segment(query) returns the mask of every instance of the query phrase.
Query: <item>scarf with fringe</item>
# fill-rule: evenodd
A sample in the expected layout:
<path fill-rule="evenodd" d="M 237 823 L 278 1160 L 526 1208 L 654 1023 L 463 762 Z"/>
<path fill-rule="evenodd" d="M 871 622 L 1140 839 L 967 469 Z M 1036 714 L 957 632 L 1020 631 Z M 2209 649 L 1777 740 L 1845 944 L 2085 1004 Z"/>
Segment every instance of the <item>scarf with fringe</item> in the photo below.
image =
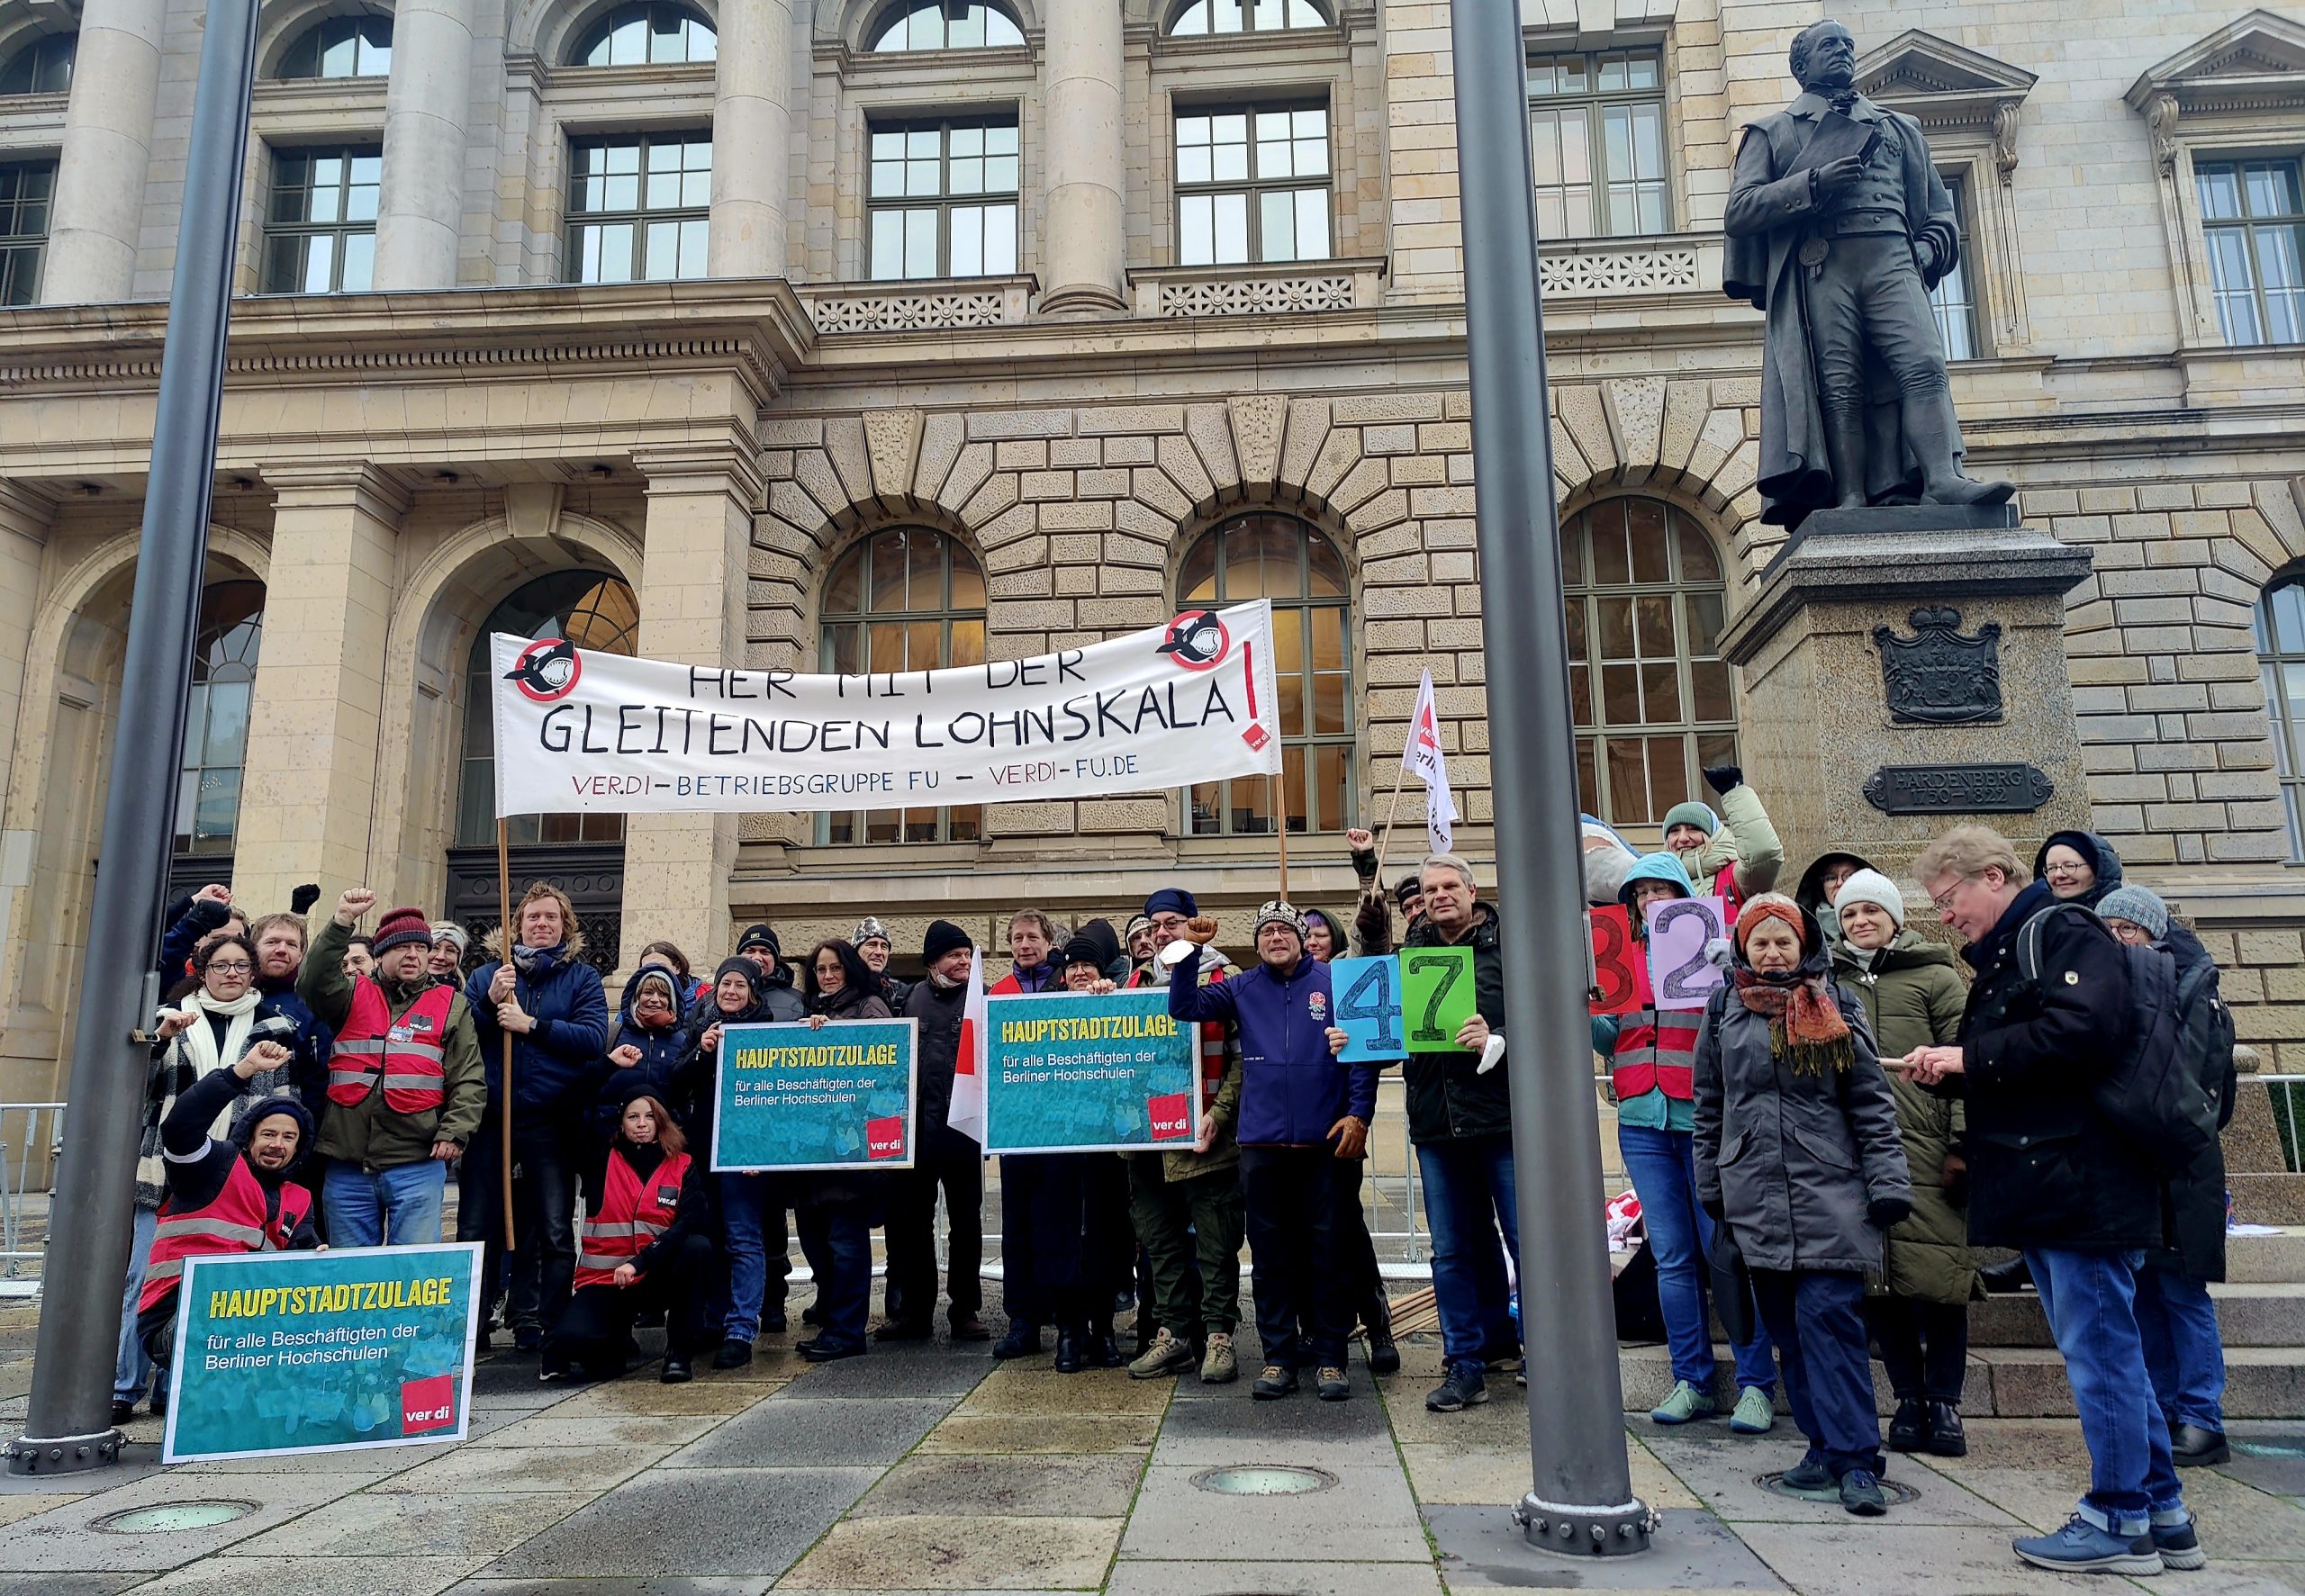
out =
<path fill-rule="evenodd" d="M 1768 1019 L 1772 1059 L 1787 1063 L 1795 1075 L 1820 1075 L 1829 1064 L 1835 1071 L 1846 1071 L 1855 1060 L 1851 1032 L 1832 993 L 1828 957 L 1821 951 L 1806 957 L 1797 970 L 1783 975 L 1765 975 L 1740 962 L 1733 972 L 1734 990 L 1747 1010 Z"/>

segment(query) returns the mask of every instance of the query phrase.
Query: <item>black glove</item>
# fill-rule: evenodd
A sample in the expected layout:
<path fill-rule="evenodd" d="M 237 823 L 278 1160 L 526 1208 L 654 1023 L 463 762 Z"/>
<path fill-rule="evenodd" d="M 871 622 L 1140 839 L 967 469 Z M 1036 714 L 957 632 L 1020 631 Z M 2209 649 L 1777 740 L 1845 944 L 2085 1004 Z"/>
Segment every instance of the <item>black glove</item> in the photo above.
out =
<path fill-rule="evenodd" d="M 1374 849 L 1354 849 L 1350 852 L 1351 861 L 1357 879 L 1364 887 L 1375 880 L 1378 870 L 1378 860 Z"/>
<path fill-rule="evenodd" d="M 1707 783 L 1712 786 L 1717 794 L 1723 796 L 1743 783 L 1741 768 L 1731 763 L 1704 769 L 1702 773 Z"/>
<path fill-rule="evenodd" d="M 1885 1197 L 1870 1200 L 1867 1210 L 1868 1219 L 1876 1229 L 1885 1231 L 1908 1218 L 1912 1212 L 1912 1204 L 1909 1199 L 1902 1197 Z"/>
<path fill-rule="evenodd" d="M 314 882 L 298 886 L 292 890 L 290 901 L 291 912 L 300 915 L 306 914 L 318 900 L 321 894 L 321 888 Z"/>

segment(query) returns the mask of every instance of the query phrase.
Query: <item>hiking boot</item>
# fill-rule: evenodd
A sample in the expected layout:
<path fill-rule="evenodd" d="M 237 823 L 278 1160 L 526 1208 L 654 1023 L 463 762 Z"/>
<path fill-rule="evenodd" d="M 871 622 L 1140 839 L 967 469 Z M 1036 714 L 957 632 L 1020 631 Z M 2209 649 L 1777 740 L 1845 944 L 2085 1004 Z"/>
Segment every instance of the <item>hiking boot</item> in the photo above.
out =
<path fill-rule="evenodd" d="M 751 1341 L 730 1339 L 724 1341 L 712 1357 L 711 1366 L 714 1369 L 728 1370 L 747 1366 L 753 1361 L 754 1350 Z"/>
<path fill-rule="evenodd" d="M 1885 1498 L 1876 1477 L 1867 1469 L 1852 1469 L 1841 1477 L 1839 1486 L 1841 1505 L 1851 1515 L 1868 1517 L 1885 1515 L 1887 1510 Z"/>
<path fill-rule="evenodd" d="M 1264 1365 L 1252 1385 L 1252 1397 L 1260 1401 L 1277 1400 L 1295 1393 L 1298 1388 L 1298 1377 L 1295 1369 L 1275 1365 Z"/>
<path fill-rule="evenodd" d="M 1483 1366 L 1477 1360 L 1468 1358 L 1452 1361 L 1448 1366 L 1442 1383 L 1426 1396 L 1425 1404 L 1428 1411 L 1438 1412 L 1460 1411 L 1468 1407 L 1486 1402 L 1490 1398 L 1485 1381 Z"/>
<path fill-rule="evenodd" d="M 1778 1482 L 1788 1489 L 1812 1492 L 1834 1489 L 1836 1483 L 1830 1472 L 1815 1451 L 1812 1449 L 1793 1468 L 1784 1471 Z"/>
<path fill-rule="evenodd" d="M 2014 1539 L 2012 1548 L 2020 1558 L 2038 1567 L 2065 1572 L 2109 1572 L 2131 1574 L 2154 1574 L 2165 1566 L 2151 1533 L 2129 1537 L 2101 1529 L 2075 1513 L 2059 1531 L 2047 1536 Z"/>
<path fill-rule="evenodd" d="M 1206 1349 L 1201 1361 L 1199 1378 L 1202 1384 L 1228 1384 L 1236 1380 L 1238 1372 L 1237 1357 L 1231 1333 L 1212 1330 L 1207 1334 Z"/>
<path fill-rule="evenodd" d="M 1902 1399 L 1887 1429 L 1885 1443 L 1889 1451 L 1910 1453 L 1921 1450 L 1926 1447 L 1931 1429 L 1928 1407 L 1920 1399 Z"/>
<path fill-rule="evenodd" d="M 1172 1375 L 1193 1366 L 1197 1360 L 1189 1344 L 1180 1341 L 1164 1327 L 1158 1330 L 1144 1353 L 1127 1366 L 1132 1379 L 1149 1380 Z"/>
<path fill-rule="evenodd" d="M 1042 1348 L 1041 1325 L 1021 1320 L 1012 1319 L 1008 1331 L 992 1348 L 991 1357 L 997 1360 L 1008 1360 L 1038 1355 Z"/>
<path fill-rule="evenodd" d="M 1369 1367 L 1373 1375 L 1389 1375 L 1398 1372 L 1401 1359 L 1393 1334 L 1388 1295 L 1380 1288 L 1372 1293 L 1364 1312 Z"/>
<path fill-rule="evenodd" d="M 1759 1388 L 1748 1386 L 1741 1389 L 1730 1422 L 1731 1431 L 1742 1435 L 1758 1435 L 1768 1432 L 1774 1425 L 1775 1413 L 1769 1394 Z"/>
<path fill-rule="evenodd" d="M 1652 1422 L 1664 1425 L 1678 1425 L 1698 1419 L 1714 1416 L 1718 1412 L 1717 1403 L 1711 1393 L 1685 1380 L 1677 1382 L 1671 1393 L 1650 1415 Z"/>
<path fill-rule="evenodd" d="M 1954 1404 L 1932 1401 L 1927 1405 L 1927 1450 L 1933 1456 L 1963 1457 L 1966 1452 L 1966 1437 L 1961 1419 Z"/>
<path fill-rule="evenodd" d="M 1341 1402 L 1350 1399 L 1351 1389 L 1343 1368 L 1336 1366 L 1324 1366 L 1316 1370 L 1316 1391 L 1319 1400 L 1325 1402 Z"/>
<path fill-rule="evenodd" d="M 2189 1515 L 2182 1525 L 2154 1525 L 2150 1530 L 2153 1543 L 2165 1568 L 2182 1571 L 2194 1571 L 2206 1565 L 2206 1553 L 2200 1546 L 2192 1516 Z"/>

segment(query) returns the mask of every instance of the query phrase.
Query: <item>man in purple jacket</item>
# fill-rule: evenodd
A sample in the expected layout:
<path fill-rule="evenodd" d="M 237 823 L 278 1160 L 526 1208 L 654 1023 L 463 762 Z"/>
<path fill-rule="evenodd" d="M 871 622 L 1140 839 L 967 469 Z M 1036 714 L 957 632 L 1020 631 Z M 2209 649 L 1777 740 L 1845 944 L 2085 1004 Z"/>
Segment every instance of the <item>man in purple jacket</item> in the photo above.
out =
<path fill-rule="evenodd" d="M 1343 1401 L 1351 1394 L 1343 1365 L 1354 1313 L 1341 1243 L 1342 1204 L 1358 1199 L 1360 1168 L 1374 1106 L 1378 1066 L 1339 1061 L 1329 969 L 1304 953 L 1304 919 L 1289 903 L 1273 899 L 1259 908 L 1254 931 L 1258 964 L 1238 978 L 1204 986 L 1198 983 L 1198 961 L 1180 961 L 1171 971 L 1169 1013 L 1177 1019 L 1226 1022 L 1237 1031 L 1243 1078 L 1235 1127 L 1264 1366 L 1252 1391 L 1258 1400 L 1277 1400 L 1297 1391 L 1300 1368 L 1313 1366 L 1321 1400 Z M 1216 935 L 1216 921 L 1202 915 L 1187 924 L 1185 939 L 1204 946 Z"/>

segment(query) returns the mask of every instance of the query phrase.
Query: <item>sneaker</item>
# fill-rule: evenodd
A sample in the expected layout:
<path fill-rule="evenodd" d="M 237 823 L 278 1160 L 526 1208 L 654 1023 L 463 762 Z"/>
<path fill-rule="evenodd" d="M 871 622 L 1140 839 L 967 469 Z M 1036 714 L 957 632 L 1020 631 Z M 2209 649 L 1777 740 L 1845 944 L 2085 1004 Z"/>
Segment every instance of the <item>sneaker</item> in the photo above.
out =
<path fill-rule="evenodd" d="M 1840 1504 L 1851 1515 L 1869 1517 L 1885 1515 L 1887 1510 L 1885 1498 L 1876 1477 L 1867 1469 L 1851 1469 L 1840 1478 L 1839 1484 Z"/>
<path fill-rule="evenodd" d="M 1158 1330 L 1144 1353 L 1127 1366 L 1132 1379 L 1146 1380 L 1159 1378 L 1192 1367 L 1197 1360 L 1190 1346 L 1177 1339 L 1165 1326 Z"/>
<path fill-rule="evenodd" d="M 2059 1531 L 2050 1535 L 2013 1540 L 2012 1548 L 2022 1560 L 2047 1569 L 2074 1572 L 2110 1572 L 2130 1574 L 2154 1574 L 2165 1566 L 2150 1532 L 2131 1538 L 2098 1528 L 2076 1513 Z"/>
<path fill-rule="evenodd" d="M 1671 1393 L 1650 1415 L 1653 1422 L 1664 1425 L 1677 1425 L 1715 1415 L 1718 1411 L 1717 1403 L 1709 1392 L 1702 1390 L 1686 1380 L 1677 1382 Z"/>
<path fill-rule="evenodd" d="M 1298 1388 L 1298 1377 L 1295 1369 L 1274 1365 L 1265 1365 L 1252 1385 L 1252 1397 L 1260 1401 L 1277 1400 L 1293 1394 Z"/>
<path fill-rule="evenodd" d="M 1768 1393 L 1759 1388 L 1748 1386 L 1741 1389 L 1730 1421 L 1730 1429 L 1734 1434 L 1755 1435 L 1767 1433 L 1773 1427 L 1775 1417 L 1772 1402 Z"/>
<path fill-rule="evenodd" d="M 1442 1384 L 1426 1395 L 1425 1405 L 1429 1411 L 1451 1412 L 1485 1402 L 1489 1399 L 1483 1366 L 1478 1359 L 1458 1359 L 1449 1365 Z"/>
<path fill-rule="evenodd" d="M 2207 1562 L 2205 1551 L 2200 1546 L 2193 1519 L 2191 1515 L 2183 1525 L 2154 1526 L 2151 1530 L 2153 1543 L 2165 1568 L 2181 1571 L 2193 1571 L 2204 1567 Z"/>
<path fill-rule="evenodd" d="M 1325 1402 L 1340 1402 L 1350 1399 L 1351 1389 L 1344 1370 L 1337 1366 L 1323 1366 L 1316 1371 L 1316 1391 L 1319 1400 Z"/>
<path fill-rule="evenodd" d="M 1779 1483 L 1788 1489 L 1812 1492 L 1834 1489 L 1836 1483 L 1830 1470 L 1816 1452 L 1812 1449 L 1792 1468 L 1785 1471 L 1779 1477 Z"/>
<path fill-rule="evenodd" d="M 1211 1331 L 1207 1334 L 1206 1349 L 1201 1361 L 1199 1378 L 1202 1384 L 1228 1384 L 1236 1380 L 1238 1372 L 1237 1357 L 1232 1337 L 1228 1332 Z"/>
<path fill-rule="evenodd" d="M 754 1350 L 751 1341 L 730 1339 L 724 1341 L 712 1357 L 711 1366 L 714 1369 L 728 1370 L 747 1366 L 753 1361 Z"/>

